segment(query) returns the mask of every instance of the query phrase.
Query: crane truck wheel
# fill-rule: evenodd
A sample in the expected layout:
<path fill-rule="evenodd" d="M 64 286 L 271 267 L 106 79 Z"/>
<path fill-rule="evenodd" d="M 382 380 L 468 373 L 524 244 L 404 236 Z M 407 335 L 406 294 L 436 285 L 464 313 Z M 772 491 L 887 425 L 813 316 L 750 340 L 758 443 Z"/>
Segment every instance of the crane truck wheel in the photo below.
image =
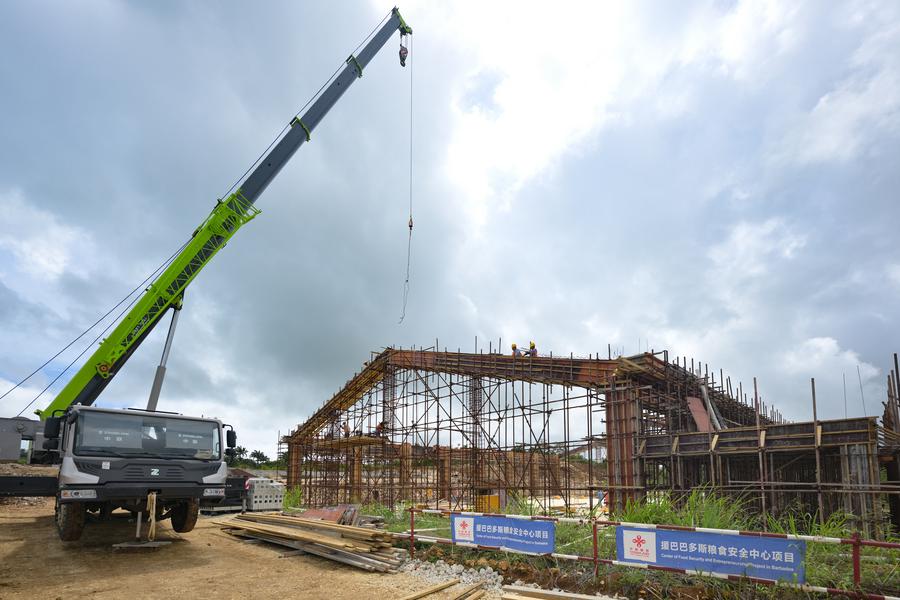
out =
<path fill-rule="evenodd" d="M 59 536 L 62 541 L 76 541 L 80 539 L 84 528 L 86 515 L 85 504 L 79 502 L 69 503 L 60 503 L 57 498 L 56 505 L 56 523 Z"/>
<path fill-rule="evenodd" d="M 177 532 L 184 533 L 192 531 L 197 521 L 199 513 L 199 502 L 196 498 L 182 502 L 172 510 L 171 519 L 173 529 Z"/>

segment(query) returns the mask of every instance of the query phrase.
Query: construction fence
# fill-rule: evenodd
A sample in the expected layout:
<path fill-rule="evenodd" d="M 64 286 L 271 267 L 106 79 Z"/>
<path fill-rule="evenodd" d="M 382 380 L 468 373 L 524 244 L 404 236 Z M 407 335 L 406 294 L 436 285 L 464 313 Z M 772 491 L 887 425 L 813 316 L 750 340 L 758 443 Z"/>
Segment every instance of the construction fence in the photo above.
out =
<path fill-rule="evenodd" d="M 415 557 L 417 543 L 453 546 L 473 550 L 517 554 L 593 564 L 594 577 L 599 577 L 600 565 L 651 570 L 769 586 L 780 586 L 807 592 L 874 600 L 899 600 L 900 595 L 900 574 L 896 571 L 900 560 L 900 543 L 863 539 L 859 536 L 843 538 L 640 523 L 633 523 L 603 520 L 409 508 L 410 526 L 407 532 L 394 536 L 408 538 L 410 556 Z M 460 532 L 460 523 L 448 525 L 449 537 L 416 534 L 416 515 L 430 515 L 453 519 L 465 519 L 478 528 L 478 518 L 501 524 L 491 527 L 513 532 L 513 539 L 533 530 L 518 526 L 524 523 L 537 523 L 554 527 L 573 525 L 588 531 L 592 550 L 590 555 L 557 552 L 552 542 L 543 552 L 528 551 L 517 547 L 479 543 L 477 535 L 471 535 L 476 541 L 460 541 L 471 537 L 469 532 Z M 684 553 L 695 555 L 705 547 L 704 540 L 715 539 L 720 545 L 710 544 L 710 548 L 732 557 L 731 566 L 718 566 L 715 561 L 707 561 L 708 568 L 686 568 L 666 564 L 667 541 L 660 534 L 667 532 L 680 537 Z M 626 532 L 646 532 L 647 543 L 653 544 L 652 556 L 630 558 L 622 536 Z M 786 556 L 793 547 L 798 547 L 796 568 L 784 568 L 782 576 L 775 578 L 753 576 L 754 570 L 772 572 L 758 563 L 787 564 Z M 842 589 L 817 580 L 821 577 L 814 565 L 817 561 L 828 562 L 832 580 L 843 571 L 852 582 L 852 589 Z M 782 553 L 775 549 L 769 556 L 745 547 L 779 541 L 788 550 Z M 850 549 L 848 554 L 837 551 L 822 552 L 826 547 Z"/>

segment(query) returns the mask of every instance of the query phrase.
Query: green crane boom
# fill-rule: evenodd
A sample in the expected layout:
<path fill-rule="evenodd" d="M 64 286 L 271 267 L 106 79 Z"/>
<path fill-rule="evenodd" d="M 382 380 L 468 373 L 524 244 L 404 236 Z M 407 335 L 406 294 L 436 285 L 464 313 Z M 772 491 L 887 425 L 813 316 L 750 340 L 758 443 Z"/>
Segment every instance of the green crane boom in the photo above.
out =
<path fill-rule="evenodd" d="M 403 36 L 413 33 L 395 7 L 385 22 L 357 55 L 348 57 L 346 65 L 304 114 L 293 119 L 287 131 L 242 183 L 236 192 L 218 202 L 210 214 L 194 232 L 190 241 L 161 274 L 151 283 L 137 302 L 44 411 L 35 411 L 43 419 L 74 404 L 91 405 L 161 318 L 167 310 L 180 308 L 185 289 L 240 228 L 260 213 L 253 204 L 269 184 L 300 147 L 310 139 L 310 134 L 353 82 L 361 77 L 365 67 L 397 30 Z M 401 60 L 406 58 L 401 49 Z"/>

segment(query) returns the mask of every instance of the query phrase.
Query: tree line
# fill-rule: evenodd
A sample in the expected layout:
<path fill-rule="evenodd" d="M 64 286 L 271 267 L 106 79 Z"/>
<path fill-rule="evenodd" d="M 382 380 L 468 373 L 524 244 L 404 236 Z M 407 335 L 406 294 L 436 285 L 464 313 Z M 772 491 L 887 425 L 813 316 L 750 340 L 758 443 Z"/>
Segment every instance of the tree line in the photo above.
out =
<path fill-rule="evenodd" d="M 238 446 L 234 448 L 233 455 L 226 458 L 226 462 L 230 467 L 239 468 L 286 469 L 286 461 L 285 456 L 281 455 L 274 460 L 270 459 L 263 451 L 259 450 L 248 451 L 248 449 L 242 446 Z"/>

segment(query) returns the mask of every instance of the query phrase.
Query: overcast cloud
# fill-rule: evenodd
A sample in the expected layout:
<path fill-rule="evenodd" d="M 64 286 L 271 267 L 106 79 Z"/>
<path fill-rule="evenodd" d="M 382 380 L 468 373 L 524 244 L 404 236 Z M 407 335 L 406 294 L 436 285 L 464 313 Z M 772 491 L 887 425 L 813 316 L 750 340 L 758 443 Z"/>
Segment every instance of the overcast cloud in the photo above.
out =
<path fill-rule="evenodd" d="M 390 344 L 473 348 L 475 340 L 536 341 L 541 351 L 585 356 L 612 347 L 627 354 L 650 348 L 702 360 L 748 384 L 757 375 L 762 393 L 793 420 L 810 418 L 809 377 L 816 376 L 822 416 L 843 417 L 842 374 L 846 373 L 851 414 L 862 414 L 856 367 L 861 374 L 869 414 L 879 414 L 891 352 L 899 350 L 900 228 L 900 4 L 884 2 L 555 3 L 412 2 L 399 7 L 413 29 L 415 189 L 411 293 L 405 322 L 398 324 L 406 255 L 410 71 L 397 65 L 397 38 L 390 42 L 257 203 L 264 212 L 237 235 L 188 290 L 159 408 L 218 416 L 235 425 L 245 446 L 273 452 L 276 437 L 302 421 L 378 350 Z M 55 352 L 113 305 L 180 245 L 271 138 L 391 7 L 386 3 L 204 2 L 16 2 L 0 3 L 0 69 L 3 142 L 0 147 L 0 384 L 4 390 Z M 100 398 L 101 406 L 144 405 L 166 329 L 159 327 Z M 0 403 L 0 416 L 14 415 L 81 351 L 81 345 Z"/>

